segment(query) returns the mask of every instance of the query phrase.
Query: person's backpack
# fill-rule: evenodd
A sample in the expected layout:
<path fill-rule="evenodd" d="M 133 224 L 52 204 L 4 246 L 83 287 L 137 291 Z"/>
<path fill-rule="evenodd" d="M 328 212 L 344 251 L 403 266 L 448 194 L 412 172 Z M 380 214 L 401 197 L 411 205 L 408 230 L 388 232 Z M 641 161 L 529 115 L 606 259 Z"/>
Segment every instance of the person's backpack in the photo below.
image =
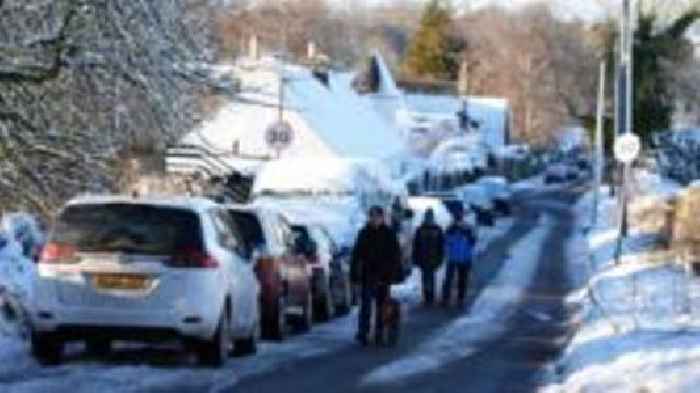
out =
<path fill-rule="evenodd" d="M 447 260 L 452 263 L 460 263 L 465 264 L 471 262 L 472 254 L 474 246 L 473 241 L 467 229 L 453 228 L 447 232 L 445 239 L 446 246 Z"/>

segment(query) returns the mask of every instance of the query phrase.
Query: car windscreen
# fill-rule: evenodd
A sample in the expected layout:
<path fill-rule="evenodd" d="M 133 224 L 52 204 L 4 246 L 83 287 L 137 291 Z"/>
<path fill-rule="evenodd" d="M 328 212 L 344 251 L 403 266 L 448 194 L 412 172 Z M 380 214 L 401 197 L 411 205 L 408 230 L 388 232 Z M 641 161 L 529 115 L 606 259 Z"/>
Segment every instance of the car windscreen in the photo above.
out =
<path fill-rule="evenodd" d="M 233 220 L 248 249 L 253 249 L 265 243 L 265 238 L 261 224 L 258 218 L 255 214 L 248 212 L 242 212 L 234 211 L 230 213 Z"/>
<path fill-rule="evenodd" d="M 84 252 L 119 252 L 148 255 L 172 255 L 184 248 L 201 250 L 203 245 L 199 217 L 194 212 L 183 209 L 150 205 L 128 204 L 87 204 L 67 207 L 57 220 L 50 241 L 71 245 Z"/>

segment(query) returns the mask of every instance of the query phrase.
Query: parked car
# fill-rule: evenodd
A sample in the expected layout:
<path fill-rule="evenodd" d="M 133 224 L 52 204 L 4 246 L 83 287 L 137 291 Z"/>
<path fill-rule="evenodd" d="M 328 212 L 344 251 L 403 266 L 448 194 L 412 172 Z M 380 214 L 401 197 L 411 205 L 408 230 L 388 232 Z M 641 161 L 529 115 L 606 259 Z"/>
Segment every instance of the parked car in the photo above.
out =
<path fill-rule="evenodd" d="M 475 213 L 477 225 L 494 226 L 494 204 L 487 188 L 479 184 L 472 184 L 464 187 L 461 190 L 462 195 L 465 206 L 471 209 Z"/>
<path fill-rule="evenodd" d="M 323 260 L 324 256 L 329 256 L 328 286 L 333 307 L 333 315 L 345 315 L 350 311 L 352 304 L 352 286 L 350 274 L 350 264 L 351 252 L 349 246 L 341 247 L 335 242 L 327 228 L 319 224 L 313 224 L 309 226 L 311 235 L 318 246 L 318 254 Z M 327 302 L 322 301 L 319 306 L 323 307 L 326 306 Z M 326 310 L 328 313 L 332 310 Z"/>
<path fill-rule="evenodd" d="M 555 164 L 548 167 L 545 172 L 545 179 L 544 177 L 545 184 L 550 184 L 563 183 L 567 181 L 567 174 L 569 171 L 567 166 L 563 164 Z"/>
<path fill-rule="evenodd" d="M 236 226 L 239 230 L 246 246 L 253 260 L 256 274 L 261 286 L 261 316 L 263 337 L 282 341 L 288 333 L 288 320 L 293 318 L 299 330 L 308 330 L 312 327 L 313 319 L 311 276 L 308 272 L 309 261 L 303 252 L 299 250 L 289 223 L 285 216 L 276 210 L 259 206 L 243 205 L 227 205 L 228 210 Z"/>
<path fill-rule="evenodd" d="M 581 171 L 576 167 L 572 165 L 573 166 L 567 166 L 565 177 L 567 181 L 575 181 L 579 179 L 582 175 Z"/>
<path fill-rule="evenodd" d="M 311 225 L 301 223 L 297 222 L 292 224 L 292 229 L 295 234 L 298 246 L 309 260 L 308 271 L 311 277 L 311 284 L 315 316 L 318 321 L 327 321 L 331 319 L 335 313 L 333 300 L 330 288 L 330 264 L 332 257 L 329 247 L 324 238 L 319 237 L 312 229 Z M 325 243 L 319 246 L 318 240 Z"/>
<path fill-rule="evenodd" d="M 452 192 L 431 192 L 424 194 L 425 197 L 434 198 L 440 200 L 451 214 L 453 217 L 459 212 L 464 212 L 466 205 L 465 207 L 463 199 L 458 193 Z"/>
<path fill-rule="evenodd" d="M 511 201 L 512 197 L 512 192 L 508 182 L 505 178 L 497 176 L 490 176 L 479 179 L 477 184 L 484 187 L 493 203 L 495 211 L 501 214 L 510 215 L 512 211 Z"/>
<path fill-rule="evenodd" d="M 226 211 L 211 201 L 191 198 L 176 200 L 146 199 L 115 196 L 80 199 L 70 202 L 60 211 L 38 262 L 31 315 L 31 346 L 34 357 L 44 364 L 60 363 L 65 341 L 80 340 L 86 342 L 88 350 L 98 353 L 109 352 L 112 340 L 136 340 L 141 341 L 180 338 L 196 352 L 200 363 L 215 366 L 223 365 L 232 348 L 241 353 L 255 353 L 260 323 L 258 308 L 259 286 L 249 257 Z"/>

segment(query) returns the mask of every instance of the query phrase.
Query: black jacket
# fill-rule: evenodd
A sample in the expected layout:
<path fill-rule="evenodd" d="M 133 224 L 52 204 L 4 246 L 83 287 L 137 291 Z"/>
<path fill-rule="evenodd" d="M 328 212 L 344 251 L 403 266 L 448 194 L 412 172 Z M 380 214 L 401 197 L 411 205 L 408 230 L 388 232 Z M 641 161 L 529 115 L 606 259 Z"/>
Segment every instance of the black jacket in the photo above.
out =
<path fill-rule="evenodd" d="M 375 228 L 368 225 L 363 228 L 359 233 L 352 253 L 351 276 L 353 282 L 365 285 L 375 285 L 379 283 L 384 283 L 388 284 L 394 281 L 401 272 L 401 252 L 399 243 L 396 235 L 389 226 L 385 225 Z"/>
<path fill-rule="evenodd" d="M 442 229 L 437 224 L 424 224 L 418 228 L 414 237 L 412 258 L 415 265 L 425 269 L 436 269 L 442 264 L 444 257 L 444 235 Z"/>

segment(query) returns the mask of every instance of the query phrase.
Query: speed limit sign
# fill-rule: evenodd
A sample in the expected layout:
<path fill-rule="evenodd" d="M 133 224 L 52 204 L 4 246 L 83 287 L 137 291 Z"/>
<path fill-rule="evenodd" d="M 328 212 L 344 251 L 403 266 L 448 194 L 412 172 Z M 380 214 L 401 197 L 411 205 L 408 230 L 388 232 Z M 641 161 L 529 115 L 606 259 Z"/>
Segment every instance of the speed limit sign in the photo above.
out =
<path fill-rule="evenodd" d="M 638 156 L 641 149 L 641 142 L 638 136 L 632 133 L 626 133 L 616 138 L 614 146 L 614 150 L 615 158 L 620 162 L 624 164 L 631 164 Z"/>
<path fill-rule="evenodd" d="M 287 121 L 279 121 L 274 123 L 267 128 L 265 135 L 265 139 L 268 146 L 276 150 L 280 151 L 288 147 L 292 143 L 294 136 L 294 132 L 292 127 Z"/>

